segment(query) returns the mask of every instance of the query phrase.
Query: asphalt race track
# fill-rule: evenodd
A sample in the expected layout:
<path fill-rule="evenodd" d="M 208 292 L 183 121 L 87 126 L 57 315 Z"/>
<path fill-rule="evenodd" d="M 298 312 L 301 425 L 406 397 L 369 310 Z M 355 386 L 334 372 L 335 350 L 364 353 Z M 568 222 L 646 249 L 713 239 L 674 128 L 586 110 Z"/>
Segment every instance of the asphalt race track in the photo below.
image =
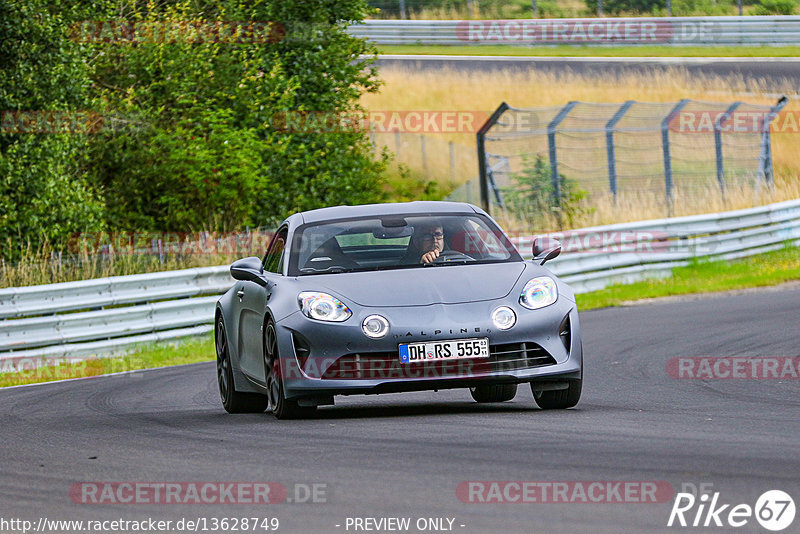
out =
<path fill-rule="evenodd" d="M 521 386 L 515 401 L 499 405 L 477 405 L 465 390 L 338 398 L 336 406 L 323 408 L 313 421 L 278 421 L 269 415 L 226 415 L 218 399 L 214 363 L 208 363 L 0 391 L 3 460 L 0 472 L 0 517 L 30 519 L 146 519 L 278 517 L 282 533 L 367 532 L 346 527 L 347 518 L 411 517 L 411 533 L 418 518 L 452 518 L 455 533 L 606 533 L 672 531 L 728 531 L 732 528 L 666 528 L 674 495 L 659 503 L 473 503 L 460 501 L 455 489 L 464 481 L 663 481 L 678 493 L 685 484 L 712 484 L 720 503 L 753 505 L 764 491 L 780 488 L 800 503 L 800 380 L 703 380 L 670 378 L 665 367 L 670 358 L 692 356 L 799 356 L 800 290 L 783 288 L 692 300 L 663 302 L 582 313 L 586 375 L 583 399 L 575 410 L 544 412 L 535 407 L 530 390 Z M 75 482 L 117 482 L 246 481 L 282 483 L 293 501 L 306 496 L 305 485 L 322 484 L 317 503 L 245 504 L 84 504 L 72 502 L 68 491 Z M 767 532 L 753 518 L 736 532 Z M 786 532 L 798 532 L 799 516 Z"/>
<path fill-rule="evenodd" d="M 800 58 L 723 58 L 701 57 L 694 58 L 670 57 L 657 58 L 613 57 L 529 57 L 507 56 L 461 56 L 381 55 L 377 65 L 382 68 L 402 68 L 414 70 L 433 70 L 452 69 L 457 71 L 492 72 L 500 70 L 519 71 L 535 70 L 560 73 L 569 72 L 588 75 L 618 75 L 630 72 L 651 72 L 655 70 L 684 69 L 691 74 L 715 75 L 725 78 L 743 79 L 750 82 L 761 81 L 768 92 L 771 86 L 778 86 L 781 90 L 796 93 L 800 80 Z"/>

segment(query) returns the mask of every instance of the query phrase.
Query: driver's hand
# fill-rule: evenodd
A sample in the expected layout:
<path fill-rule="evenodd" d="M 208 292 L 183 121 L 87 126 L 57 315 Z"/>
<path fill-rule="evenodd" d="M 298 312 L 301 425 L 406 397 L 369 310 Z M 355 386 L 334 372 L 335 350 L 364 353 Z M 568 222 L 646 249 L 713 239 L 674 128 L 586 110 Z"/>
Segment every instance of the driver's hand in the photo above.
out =
<path fill-rule="evenodd" d="M 421 259 L 421 263 L 430 263 L 434 261 L 435 259 L 439 257 L 440 253 L 438 249 L 434 249 L 424 254 Z"/>

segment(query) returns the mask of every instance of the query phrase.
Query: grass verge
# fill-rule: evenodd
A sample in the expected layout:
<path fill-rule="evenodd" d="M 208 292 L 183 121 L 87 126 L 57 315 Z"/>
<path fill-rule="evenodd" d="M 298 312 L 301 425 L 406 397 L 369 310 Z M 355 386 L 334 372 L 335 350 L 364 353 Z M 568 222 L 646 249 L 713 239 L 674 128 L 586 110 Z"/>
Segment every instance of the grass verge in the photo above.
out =
<path fill-rule="evenodd" d="M 649 280 L 632 284 L 611 286 L 603 290 L 577 295 L 578 305 L 581 311 L 618 305 L 636 300 L 668 296 L 717 292 L 739 289 L 769 286 L 800 279 L 800 247 L 788 247 L 780 250 L 741 260 L 731 261 L 698 262 L 685 267 L 674 269 L 672 278 Z M 0 387 L 93 376 L 118 372 L 208 361 L 214 358 L 213 335 L 208 335 L 182 342 L 160 343 L 140 347 L 130 354 L 121 357 L 96 359 L 70 364 L 64 364 L 15 373 L 0 374 Z"/>
<path fill-rule="evenodd" d="M 581 311 L 618 305 L 637 300 L 669 296 L 710 293 L 741 289 L 771 286 L 800 279 L 800 247 L 788 247 L 783 249 L 748 258 L 732 261 L 703 261 L 694 263 L 687 266 L 673 269 L 672 278 L 647 280 L 631 284 L 614 285 L 598 291 L 576 295 L 578 306 Z"/>
<path fill-rule="evenodd" d="M 445 45 L 379 45 L 380 54 L 447 55 L 513 56 L 572 57 L 800 57 L 800 46 L 775 47 L 763 46 L 759 47 L 713 46 L 704 47 L 692 46 L 592 46 L 570 45 L 534 46 L 508 45 L 471 45 L 467 46 Z"/>
<path fill-rule="evenodd" d="M 209 361 L 213 359 L 215 354 L 213 334 L 181 341 L 165 342 L 143 345 L 123 356 L 107 358 L 96 358 L 73 363 L 66 363 L 17 372 L 0 374 L 0 387 L 20 385 L 94 376 L 136 370 Z"/>

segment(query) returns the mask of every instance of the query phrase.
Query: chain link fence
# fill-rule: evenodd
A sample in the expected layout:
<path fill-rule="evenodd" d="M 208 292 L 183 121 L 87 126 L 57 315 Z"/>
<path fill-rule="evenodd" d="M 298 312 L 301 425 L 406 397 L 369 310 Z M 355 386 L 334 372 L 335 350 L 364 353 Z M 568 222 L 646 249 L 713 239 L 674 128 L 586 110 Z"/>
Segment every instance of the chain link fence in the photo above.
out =
<path fill-rule="evenodd" d="M 686 100 L 670 103 L 647 103 L 632 101 L 617 104 L 572 102 L 561 107 L 515 108 L 503 103 L 478 134 L 479 179 L 469 181 L 451 194 L 447 200 L 464 201 L 480 198 L 484 209 L 520 211 L 520 206 L 527 203 L 532 210 L 562 210 L 569 201 L 589 206 L 604 202 L 623 208 L 633 204 L 648 204 L 670 217 L 679 203 L 683 211 L 703 212 L 712 198 L 724 203 L 727 196 L 771 186 L 773 179 L 770 125 L 789 100 L 783 96 L 773 107 L 740 102 L 726 103 Z"/>

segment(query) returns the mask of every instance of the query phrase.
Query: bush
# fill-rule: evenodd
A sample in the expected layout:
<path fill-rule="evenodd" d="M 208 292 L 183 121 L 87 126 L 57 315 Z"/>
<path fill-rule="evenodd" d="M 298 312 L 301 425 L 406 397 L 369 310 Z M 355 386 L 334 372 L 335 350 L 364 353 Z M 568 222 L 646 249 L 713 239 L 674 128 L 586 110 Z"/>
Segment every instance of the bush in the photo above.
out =
<path fill-rule="evenodd" d="M 754 15 L 792 15 L 797 13 L 798 8 L 798 4 L 797 0 L 761 0 L 754 10 Z"/>
<path fill-rule="evenodd" d="M 120 230 L 226 230 L 275 224 L 291 212 L 339 204 L 354 204 L 381 201 L 385 157 L 374 158 L 366 132 L 332 133 L 285 132 L 275 128 L 275 117 L 285 113 L 357 111 L 359 95 L 378 86 L 369 61 L 357 63 L 358 56 L 374 50 L 372 46 L 345 33 L 347 23 L 363 18 L 367 5 L 360 0 L 317 1 L 277 0 L 257 5 L 233 0 L 221 4 L 215 20 L 269 20 L 279 22 L 287 33 L 276 43 L 228 44 L 145 43 L 134 47 L 106 48 L 95 73 L 102 89 L 96 102 L 106 113 L 130 116 L 144 127 L 96 137 L 92 152 L 93 179 L 106 195 L 111 225 Z M 156 12 L 128 14 L 148 20 L 199 20 L 186 1 Z"/>
<path fill-rule="evenodd" d="M 623 13 L 628 14 L 647 14 L 652 13 L 657 10 L 666 8 L 666 0 L 603 0 L 602 4 L 604 14 L 610 14 L 615 15 Z M 585 0 L 587 8 L 591 13 L 597 13 L 597 0 Z"/>
<path fill-rule="evenodd" d="M 577 187 L 577 183 L 560 174 L 560 198 L 557 198 L 552 182 L 552 173 L 549 162 L 538 154 L 533 162 L 527 157 L 523 159 L 524 170 L 512 177 L 515 186 L 502 190 L 507 209 L 532 228 L 542 228 L 548 225 L 548 221 L 554 217 L 559 230 L 572 227 L 577 218 L 585 214 L 587 210 L 582 207 L 582 201 L 588 194 Z"/>
<path fill-rule="evenodd" d="M 102 228 L 102 204 L 87 182 L 84 155 L 87 139 L 85 135 L 23 132 L 17 133 L 2 132 L 0 136 L 0 257 L 13 261 L 18 258 L 22 249 L 30 246 L 37 248 L 43 242 L 63 242 L 71 233 Z M 0 5 L 0 110 L 3 114 L 3 128 L 11 129 L 19 125 L 11 112 L 22 111 L 74 111 L 86 109 L 90 70 L 84 62 L 83 47 L 67 38 L 70 20 L 87 15 L 70 2 L 29 0 L 3 0 Z"/>

